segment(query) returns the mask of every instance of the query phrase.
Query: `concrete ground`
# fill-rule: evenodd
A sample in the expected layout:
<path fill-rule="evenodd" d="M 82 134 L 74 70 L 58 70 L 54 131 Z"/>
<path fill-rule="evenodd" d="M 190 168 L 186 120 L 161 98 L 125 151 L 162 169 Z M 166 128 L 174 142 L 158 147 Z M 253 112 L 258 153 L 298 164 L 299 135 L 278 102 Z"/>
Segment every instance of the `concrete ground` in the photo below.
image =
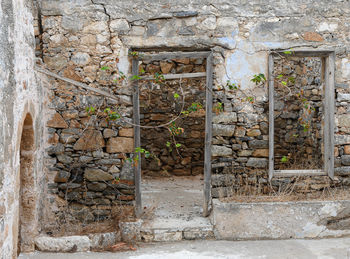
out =
<path fill-rule="evenodd" d="M 83 253 L 69 254 L 37 253 L 32 254 L 20 255 L 19 259 L 118 259 L 189 259 L 209 259 L 213 258 L 218 259 L 237 259 L 241 258 L 248 259 L 266 258 L 271 259 L 282 259 L 286 258 L 291 259 L 309 259 L 318 258 L 322 259 L 337 258 L 341 259 L 350 258 L 350 238 L 340 238 L 336 239 L 308 240 L 291 240 L 259 241 L 187 241 L 171 243 L 141 244 L 136 251 L 129 252 L 109 253 Z"/>
<path fill-rule="evenodd" d="M 20 255 L 20 259 L 138 259 L 225 259 L 248 259 L 252 258 L 257 259 L 282 259 L 286 258 L 290 259 L 337 258 L 341 259 L 350 258 L 350 238 L 339 238 L 337 239 L 307 240 L 241 241 L 217 241 L 213 240 L 207 241 L 186 241 L 167 243 L 142 243 L 138 245 L 136 251 L 109 253 L 91 253 L 93 252 L 67 254 L 49 253 L 44 253 L 38 252 L 31 254 L 24 254 Z M 183 177 L 156 179 L 143 179 L 142 185 L 143 205 L 148 212 L 144 216 L 145 223 L 143 227 L 159 229 L 168 228 L 180 229 L 191 226 L 204 227 L 211 225 L 208 219 L 201 216 L 203 197 L 203 180 L 198 176 L 190 179 Z"/>

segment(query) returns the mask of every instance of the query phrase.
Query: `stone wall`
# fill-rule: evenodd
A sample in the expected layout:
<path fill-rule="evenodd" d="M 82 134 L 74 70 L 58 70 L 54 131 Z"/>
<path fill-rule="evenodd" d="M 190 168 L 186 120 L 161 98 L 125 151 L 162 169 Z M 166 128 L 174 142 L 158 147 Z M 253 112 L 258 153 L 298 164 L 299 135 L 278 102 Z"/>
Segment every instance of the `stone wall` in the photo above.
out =
<path fill-rule="evenodd" d="M 252 75 L 262 73 L 267 74 L 267 58 L 271 49 L 305 49 L 314 50 L 327 49 L 334 50 L 336 55 L 336 96 L 335 135 L 336 176 L 333 182 L 327 177 L 299 177 L 293 192 L 321 192 L 326 188 L 348 186 L 350 144 L 349 129 L 349 107 L 350 98 L 349 85 L 350 65 L 348 32 L 350 25 L 350 9 L 347 1 L 260 1 L 244 1 L 228 2 L 224 0 L 198 2 L 190 4 L 184 0 L 164 4 L 139 0 L 131 1 L 92 1 L 85 0 L 73 2 L 63 0 L 57 1 L 42 0 L 41 16 L 42 34 L 42 54 L 46 67 L 54 72 L 111 92 L 120 97 L 127 109 L 126 118 L 130 118 L 132 109 L 130 87 L 125 83 L 122 87 L 111 84 L 121 71 L 128 77 L 130 73 L 130 60 L 127 52 L 132 49 L 154 50 L 158 52 L 176 50 L 191 51 L 212 49 L 214 59 L 214 97 L 212 155 L 212 197 L 229 195 L 228 190 L 250 193 L 271 193 L 271 187 L 277 190 L 296 182 L 296 178 L 272 178 L 272 186 L 267 182 L 268 131 L 268 91 L 266 84 L 257 86 L 251 81 Z M 61 183 L 54 183 L 54 179 L 60 170 L 71 173 L 67 182 L 73 180 L 73 174 L 66 168 L 79 161 L 82 152 L 74 149 L 74 145 L 82 136 L 82 129 L 72 125 L 81 125 L 84 118 L 84 110 L 89 103 L 82 98 L 83 94 L 61 83 L 53 82 L 50 103 L 54 115 L 57 111 L 69 127 L 65 129 L 49 129 L 52 133 L 64 147 L 64 154 L 52 154 L 52 165 L 54 170 L 49 182 L 53 190 L 50 202 L 52 207 L 56 207 Z M 101 157 L 94 157 L 90 150 L 87 154 L 90 160 L 83 168 L 99 169 L 112 176 L 113 172 L 109 172 L 111 165 L 100 165 Z M 121 136 L 121 126 L 107 126 L 119 135 L 110 138 L 116 138 L 116 146 L 132 136 Z M 129 156 L 128 152 L 109 152 L 100 146 L 98 149 L 109 159 L 122 159 L 120 153 Z M 108 137 L 103 137 L 102 129 L 108 128 L 95 124 L 91 129 L 99 132 L 101 143 L 105 143 Z M 240 86 L 240 90 L 232 89 L 227 85 L 227 80 Z M 65 134 L 73 138 L 75 142 L 65 143 Z M 102 66 L 109 66 L 110 70 L 101 71 Z M 116 164 L 117 169 L 122 171 L 122 165 Z M 79 175 L 83 175 L 86 169 L 81 169 Z M 89 205 L 89 211 L 96 209 Z M 68 115 L 71 110 L 75 117 Z M 83 184 L 78 181 L 79 189 Z M 90 103 L 97 103 L 92 98 Z M 79 196 L 84 193 L 78 190 Z M 62 164 L 61 168 L 54 166 Z M 62 162 L 67 157 L 66 163 Z"/>
<path fill-rule="evenodd" d="M 275 126 L 274 131 L 274 160 L 275 170 L 292 169 L 324 169 L 323 146 L 325 100 L 324 93 L 324 67 L 320 58 L 283 57 L 278 56 L 274 58 L 274 74 L 275 78 L 274 101 L 275 110 L 274 115 Z M 338 160 L 335 166 L 344 173 L 339 175 L 332 181 L 326 176 L 314 176 L 274 177 L 269 185 L 267 171 L 258 168 L 267 168 L 268 148 L 268 128 L 265 128 L 264 137 L 258 136 L 260 140 L 243 132 L 241 136 L 235 136 L 241 131 L 237 129 L 234 134 L 235 140 L 231 139 L 231 142 L 247 141 L 245 145 L 245 151 L 240 147 L 232 153 L 235 158 L 234 162 L 222 163 L 232 167 L 214 169 L 217 175 L 213 175 L 213 197 L 261 195 L 279 195 L 283 196 L 287 193 L 293 194 L 299 194 L 306 199 L 314 199 L 318 195 L 349 188 L 349 177 L 344 167 L 340 167 L 338 146 L 333 153 Z M 343 152 L 341 156 L 344 162 L 347 157 Z M 253 157 L 264 157 L 263 160 Z M 245 160 L 246 164 L 238 163 Z M 260 123 L 260 133 L 263 131 Z M 255 165 L 249 162 L 256 161 Z M 340 103 L 336 101 L 336 107 Z"/>
<path fill-rule="evenodd" d="M 50 107 L 53 111 L 53 115 L 47 123 L 50 146 L 47 150 L 49 156 L 47 160 L 50 164 L 49 181 L 49 190 L 52 198 L 50 203 L 60 202 L 60 206 L 52 210 L 54 218 L 46 227 L 47 232 L 56 233 L 61 230 L 61 224 L 74 224 L 78 222 L 84 225 L 94 222 L 99 222 L 111 218 L 113 208 L 123 205 L 130 205 L 134 198 L 134 184 L 133 167 L 126 159 L 133 151 L 133 130 L 128 123 L 131 115 L 129 108 L 131 104 L 130 95 L 126 87 L 123 97 L 123 121 L 110 119 L 105 109 L 110 108 L 109 114 L 117 109 L 114 102 L 103 97 L 84 92 L 74 86 L 60 83 L 55 83 L 51 89 L 51 100 Z M 78 76 L 71 67 L 64 70 L 64 74 L 79 80 Z M 115 85 L 104 89 L 112 94 L 121 91 Z"/>
<path fill-rule="evenodd" d="M 167 176 L 171 175 L 184 176 L 203 174 L 204 153 L 205 117 L 205 78 L 200 79 L 163 80 L 163 82 L 145 81 L 140 81 L 140 103 L 141 125 L 150 126 L 160 125 L 168 122 L 181 113 L 183 93 L 185 97 L 185 102 L 183 111 L 188 113 L 182 114 L 180 119 L 166 128 L 141 129 L 141 146 L 152 153 L 151 158 L 142 160 L 142 171 L 144 175 L 161 176 Z M 139 69 L 145 71 L 144 75 L 159 73 L 165 74 L 205 72 L 206 59 L 195 59 L 185 58 L 176 60 L 158 61 L 148 64 L 142 63 Z M 177 133 L 176 128 L 181 128 Z M 176 144 L 181 146 L 176 148 Z M 180 95 L 175 98 L 176 94 Z"/>
<path fill-rule="evenodd" d="M 274 102 L 275 112 L 274 117 L 275 124 L 274 155 L 275 169 L 323 169 L 323 152 L 324 148 L 323 143 L 323 137 L 324 133 L 323 126 L 325 106 L 324 89 L 325 86 L 323 77 L 322 64 L 320 58 L 290 58 L 276 59 L 274 72 L 276 78 Z"/>
<path fill-rule="evenodd" d="M 45 97 L 44 77 L 39 74 L 34 73 L 34 52 L 33 5 L 31 1 L 17 1 L 5 0 L 0 3 L 0 107 L 0 229 L 0 258 L 17 258 L 18 247 L 22 251 L 34 251 L 34 236 L 41 230 L 38 224 L 42 208 L 43 194 L 46 187 L 43 163 L 45 134 L 43 126 L 45 110 L 42 101 Z M 34 140 L 31 144 L 33 150 L 26 150 L 21 147 L 21 139 L 26 137 L 22 132 L 29 128 L 33 134 Z M 20 211 L 26 205 L 31 212 L 25 221 Z M 33 159 L 31 165 L 27 168 L 26 161 L 21 158 L 27 155 L 32 155 Z M 26 116 L 31 117 L 30 125 L 24 125 Z M 26 169 L 24 173 L 22 168 Z M 24 204 L 26 200 L 28 204 Z"/>

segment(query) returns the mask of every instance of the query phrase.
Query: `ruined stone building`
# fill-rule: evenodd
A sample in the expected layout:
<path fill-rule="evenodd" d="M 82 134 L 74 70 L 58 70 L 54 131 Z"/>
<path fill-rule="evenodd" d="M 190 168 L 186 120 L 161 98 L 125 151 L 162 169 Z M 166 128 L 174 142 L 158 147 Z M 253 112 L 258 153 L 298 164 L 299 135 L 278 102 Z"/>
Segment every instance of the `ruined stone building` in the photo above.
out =
<path fill-rule="evenodd" d="M 0 258 L 15 258 L 19 252 L 29 252 L 37 249 L 49 251 L 80 251 L 104 249 L 121 239 L 139 241 L 170 241 L 186 239 L 259 239 L 336 237 L 350 234 L 349 216 L 350 154 L 350 0 L 315 1 L 203 0 L 199 1 L 53 0 L 1 0 L 0 6 Z M 63 237 L 68 238 L 71 245 L 60 246 Z M 158 202 L 148 202 L 157 196 Z"/>

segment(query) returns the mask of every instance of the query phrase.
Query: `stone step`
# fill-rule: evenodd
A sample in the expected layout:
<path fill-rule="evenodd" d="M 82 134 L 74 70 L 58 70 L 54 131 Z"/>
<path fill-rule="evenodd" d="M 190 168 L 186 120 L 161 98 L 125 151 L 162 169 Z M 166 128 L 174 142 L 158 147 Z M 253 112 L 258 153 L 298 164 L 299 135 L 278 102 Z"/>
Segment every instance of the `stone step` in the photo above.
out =
<path fill-rule="evenodd" d="M 128 242 L 140 241 L 147 242 L 170 242 L 186 240 L 203 240 L 214 239 L 214 229 L 209 219 L 210 218 L 198 217 L 189 219 L 167 218 L 155 218 L 151 220 L 139 220 L 132 222 L 120 222 L 119 226 L 120 228 L 122 240 Z"/>
<path fill-rule="evenodd" d="M 200 217 L 196 217 L 189 220 L 174 218 L 156 218 L 150 221 L 146 221 L 142 223 L 141 230 L 141 240 L 145 242 L 166 242 L 186 240 L 199 240 L 210 239 L 214 238 L 213 227 L 211 223 L 208 218 Z"/>
<path fill-rule="evenodd" d="M 167 228 L 169 229 L 141 229 L 141 241 L 148 242 L 170 242 L 186 240 L 202 240 L 213 239 L 214 237 L 213 227 L 207 228 L 187 228 L 182 230 L 176 229 Z"/>
<path fill-rule="evenodd" d="M 176 218 L 172 217 L 168 218 L 162 217 L 155 217 L 154 219 L 150 220 L 144 220 L 142 223 L 142 228 L 145 229 L 175 229 L 178 231 L 184 231 L 185 229 L 196 228 L 209 228 L 213 226 L 208 218 L 203 217 L 199 216 L 195 216 L 197 217 L 185 218 Z"/>

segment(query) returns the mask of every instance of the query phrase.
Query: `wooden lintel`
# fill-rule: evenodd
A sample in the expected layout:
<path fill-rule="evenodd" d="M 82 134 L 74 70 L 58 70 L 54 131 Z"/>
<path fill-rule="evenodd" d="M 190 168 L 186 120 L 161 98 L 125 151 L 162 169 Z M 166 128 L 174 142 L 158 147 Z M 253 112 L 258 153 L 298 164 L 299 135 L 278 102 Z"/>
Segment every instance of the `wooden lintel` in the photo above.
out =
<path fill-rule="evenodd" d="M 165 74 L 161 76 L 164 76 L 164 79 L 180 79 L 191 78 L 206 77 L 206 72 L 199 72 L 195 73 L 191 73 L 173 74 Z M 143 80 L 155 80 L 155 77 L 153 76 L 141 76 L 140 79 Z"/>
<path fill-rule="evenodd" d="M 201 52 L 165 52 L 154 54 L 147 54 L 140 52 L 138 56 L 138 60 L 148 61 L 165 60 L 177 59 L 184 58 L 204 58 L 208 57 L 211 52 L 207 51 L 203 51 Z"/>
<path fill-rule="evenodd" d="M 286 56 L 286 57 L 290 56 L 303 57 L 326 57 L 330 55 L 333 51 L 329 50 L 314 50 L 316 51 L 310 50 L 287 50 L 285 51 L 278 51 L 272 52 L 272 54 Z"/>

